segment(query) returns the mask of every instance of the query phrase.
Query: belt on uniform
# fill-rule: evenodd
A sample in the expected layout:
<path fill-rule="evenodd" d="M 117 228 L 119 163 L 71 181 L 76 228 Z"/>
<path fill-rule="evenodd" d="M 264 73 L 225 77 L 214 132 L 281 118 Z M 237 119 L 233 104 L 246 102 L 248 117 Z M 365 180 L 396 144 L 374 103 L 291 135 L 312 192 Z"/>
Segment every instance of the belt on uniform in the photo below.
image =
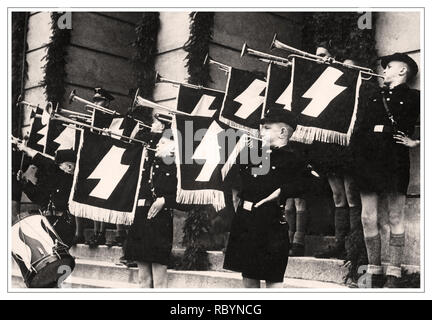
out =
<path fill-rule="evenodd" d="M 239 203 L 239 207 L 240 207 L 245 210 L 251 212 L 254 206 L 254 203 L 253 202 L 241 199 Z"/>
<path fill-rule="evenodd" d="M 145 199 L 139 199 L 137 205 L 137 207 L 150 207 L 152 203 L 152 201 Z"/>
<path fill-rule="evenodd" d="M 385 125 L 375 125 L 373 131 L 373 132 L 382 133 L 391 133 L 393 132 L 393 128 L 391 126 Z"/>

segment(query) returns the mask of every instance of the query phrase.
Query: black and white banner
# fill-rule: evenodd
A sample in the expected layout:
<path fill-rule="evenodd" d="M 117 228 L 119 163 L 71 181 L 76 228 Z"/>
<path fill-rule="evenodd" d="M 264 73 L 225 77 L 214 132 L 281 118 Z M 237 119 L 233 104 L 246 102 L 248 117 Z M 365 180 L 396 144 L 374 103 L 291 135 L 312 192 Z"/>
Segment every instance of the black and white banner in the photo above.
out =
<path fill-rule="evenodd" d="M 290 108 L 287 103 L 285 108 L 298 116 L 298 126 L 291 140 L 307 143 L 311 143 L 314 141 L 339 144 L 344 146 L 348 145 L 352 134 L 357 114 L 359 89 L 362 83 L 361 72 L 343 67 L 319 63 L 301 58 L 294 58 L 292 68 L 292 95 Z"/>
<path fill-rule="evenodd" d="M 104 129 L 108 129 L 110 132 L 125 136 L 126 137 L 134 138 L 140 129 L 139 122 L 127 115 L 111 114 L 105 113 L 99 110 L 95 109 L 93 114 L 92 121 L 92 125 L 97 128 Z M 122 138 L 113 134 L 112 136 L 114 139 L 118 139 L 124 141 L 129 141 L 125 138 Z"/>
<path fill-rule="evenodd" d="M 141 177 L 141 171 L 145 157 L 145 150 L 141 144 L 131 144 L 106 136 L 84 130 L 82 134 L 72 190 L 69 201 L 69 209 L 73 215 L 99 221 L 117 224 L 133 224 L 135 209 Z"/>
<path fill-rule="evenodd" d="M 220 115 L 220 121 L 234 128 L 250 130 L 259 130 L 259 122 L 263 114 L 263 108 L 267 83 L 266 82 L 263 76 L 260 76 L 255 73 L 243 70 L 237 69 L 231 67 L 229 73 L 226 91 Z"/>
<path fill-rule="evenodd" d="M 31 115 L 32 121 L 31 128 L 28 141 L 27 142 L 27 146 L 37 151 L 41 152 L 45 152 L 47 142 L 47 138 L 49 127 L 50 119 L 50 115 L 47 111 L 43 109 L 38 107 L 35 111 L 32 111 Z"/>
<path fill-rule="evenodd" d="M 45 153 L 50 155 L 55 156 L 56 151 L 61 150 L 78 150 L 80 137 L 80 129 L 75 129 L 73 125 L 65 125 L 65 121 L 59 120 L 51 119 L 49 125 L 46 142 L 46 148 Z"/>
<path fill-rule="evenodd" d="M 176 143 L 176 160 L 178 176 L 177 202 L 185 204 L 212 204 L 218 210 L 222 209 L 225 205 L 222 183 L 221 167 L 224 160 L 224 151 L 221 147 L 224 136 L 224 129 L 217 119 L 223 99 L 223 93 L 202 89 L 196 89 L 180 85 L 177 100 L 177 110 L 191 114 L 191 116 L 177 114 L 173 122 L 174 136 Z M 194 137 L 198 131 L 202 133 L 201 137 Z"/>
<path fill-rule="evenodd" d="M 291 68 L 279 66 L 272 63 L 268 65 L 267 80 L 267 88 L 265 97 L 265 101 L 264 105 L 265 113 L 271 109 L 276 108 L 283 109 L 287 111 L 291 111 L 292 90 L 291 77 Z"/>

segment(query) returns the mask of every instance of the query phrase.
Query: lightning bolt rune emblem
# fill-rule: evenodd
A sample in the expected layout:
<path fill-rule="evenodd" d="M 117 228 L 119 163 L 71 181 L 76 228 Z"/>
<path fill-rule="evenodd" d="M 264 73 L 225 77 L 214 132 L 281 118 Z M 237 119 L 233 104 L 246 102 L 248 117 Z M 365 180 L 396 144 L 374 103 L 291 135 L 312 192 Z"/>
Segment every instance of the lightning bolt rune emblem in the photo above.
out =
<path fill-rule="evenodd" d="M 42 135 L 42 138 L 36 143 L 39 145 L 44 146 L 46 145 L 48 129 L 48 125 L 45 125 L 44 127 L 37 132 L 37 134 Z"/>
<path fill-rule="evenodd" d="M 89 195 L 98 198 L 106 200 L 110 197 L 112 193 L 130 166 L 121 164 L 121 160 L 124 153 L 127 149 L 112 146 L 108 153 L 104 157 L 95 169 L 87 179 L 100 179 L 99 183 L 96 186 Z"/>
<path fill-rule="evenodd" d="M 61 133 L 54 141 L 56 143 L 60 145 L 57 149 L 58 150 L 63 150 L 74 149 L 75 147 L 75 130 L 71 128 L 66 127 Z"/>
<path fill-rule="evenodd" d="M 325 109 L 331 101 L 343 91 L 348 87 L 341 86 L 334 84 L 343 74 L 343 72 L 337 69 L 332 67 L 328 67 L 320 76 L 316 81 L 307 91 L 302 97 L 312 99 L 303 111 L 302 114 L 313 117 L 318 117 Z"/>
<path fill-rule="evenodd" d="M 291 82 L 284 91 L 281 95 L 275 102 L 275 103 L 279 104 L 284 105 L 284 109 L 291 111 L 292 95 L 292 88 L 293 90 L 292 82 Z"/>
<path fill-rule="evenodd" d="M 36 133 L 43 136 L 42 137 L 42 138 L 36 143 L 45 147 L 47 140 L 48 127 L 50 116 L 50 114 L 45 111 L 44 110 L 42 116 L 41 120 L 41 124 L 44 126 Z"/>
<path fill-rule="evenodd" d="M 235 116 L 246 119 L 263 104 L 264 100 L 264 96 L 261 95 L 263 91 L 266 87 L 266 82 L 258 79 L 255 79 L 249 86 L 246 90 L 243 91 L 239 96 L 234 99 L 234 101 L 242 104 L 235 114 Z"/>
<path fill-rule="evenodd" d="M 201 142 L 196 149 L 191 159 L 196 159 L 203 160 L 204 164 L 202 168 L 200 173 L 196 179 L 196 181 L 204 182 L 208 182 L 217 166 L 220 162 L 220 147 L 218 141 L 218 134 L 224 131 L 215 120 L 208 129 Z"/>
<path fill-rule="evenodd" d="M 205 95 L 202 95 L 199 101 L 192 112 L 191 115 L 205 117 L 211 118 L 215 114 L 216 110 L 211 110 L 209 109 L 216 98 L 216 97 L 204 94 Z"/>
<path fill-rule="evenodd" d="M 109 130 L 113 133 L 117 134 L 122 135 L 125 129 L 120 127 L 123 125 L 123 118 L 114 118 L 111 123 L 109 127 Z M 113 135 L 112 138 L 119 140 L 121 139 L 121 137 Z"/>

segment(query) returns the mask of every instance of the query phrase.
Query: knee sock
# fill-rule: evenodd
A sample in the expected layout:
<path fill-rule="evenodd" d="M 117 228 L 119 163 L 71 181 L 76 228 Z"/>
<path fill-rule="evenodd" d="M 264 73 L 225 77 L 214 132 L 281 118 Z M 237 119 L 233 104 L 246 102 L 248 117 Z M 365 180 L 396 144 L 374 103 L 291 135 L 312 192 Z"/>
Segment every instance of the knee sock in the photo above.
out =
<path fill-rule="evenodd" d="M 368 260 L 369 265 L 377 266 L 381 266 L 381 238 L 379 232 L 376 236 L 372 237 L 365 237 L 365 242 L 367 250 Z"/>
<path fill-rule="evenodd" d="M 361 206 L 354 206 L 356 207 L 351 207 L 349 208 L 350 224 L 350 231 L 353 232 L 357 230 L 362 230 L 361 213 Z"/>
<path fill-rule="evenodd" d="M 336 241 L 340 243 L 344 243 L 346 235 L 348 234 L 349 228 L 349 208 L 347 207 L 336 207 L 335 210 L 335 233 Z"/>
<path fill-rule="evenodd" d="M 404 252 L 405 240 L 405 233 L 400 234 L 396 234 L 390 233 L 390 243 L 389 250 L 390 262 L 386 274 L 390 276 L 394 276 L 400 279 L 401 275 L 401 266 Z"/>
<path fill-rule="evenodd" d="M 296 233 L 295 231 L 293 242 L 299 244 L 304 245 L 307 221 L 307 211 L 305 210 L 303 211 L 297 211 L 296 220 Z"/>

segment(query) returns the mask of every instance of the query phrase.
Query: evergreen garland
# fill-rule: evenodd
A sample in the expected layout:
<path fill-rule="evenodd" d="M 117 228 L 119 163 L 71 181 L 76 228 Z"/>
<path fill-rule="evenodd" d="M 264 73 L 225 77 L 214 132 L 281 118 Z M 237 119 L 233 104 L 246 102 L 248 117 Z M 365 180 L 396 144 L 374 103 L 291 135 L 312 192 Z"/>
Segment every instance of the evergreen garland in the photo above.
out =
<path fill-rule="evenodd" d="M 214 20 L 214 12 L 192 12 L 190 15 L 190 35 L 188 41 L 184 44 L 184 49 L 187 53 L 186 59 L 189 76 L 188 82 L 193 84 L 205 86 L 211 81 L 209 66 L 203 64 L 205 57 L 209 52 L 210 43 L 212 39 Z M 183 244 L 186 248 L 182 263 L 182 268 L 189 270 L 207 270 L 209 263 L 205 245 L 203 241 L 204 234 L 208 233 L 209 219 L 209 210 L 215 210 L 210 206 L 195 206 L 188 214 L 183 229 L 184 235 L 183 240 Z"/>
<path fill-rule="evenodd" d="M 311 13 L 305 13 L 303 28 L 302 32 L 303 36 L 304 50 L 315 54 L 316 45 L 321 42 L 330 42 L 333 52 L 337 60 L 352 59 L 358 62 L 360 66 L 370 67 L 374 67 L 377 56 L 375 38 L 375 25 L 376 15 L 372 12 L 372 29 L 359 29 L 358 22 L 363 13 L 353 12 L 315 12 Z"/>
<path fill-rule="evenodd" d="M 184 45 L 184 49 L 187 53 L 186 59 L 187 61 L 186 65 L 189 75 L 188 82 L 192 84 L 207 86 L 211 81 L 209 66 L 208 64 L 203 65 L 204 60 L 209 51 L 210 44 L 212 39 L 214 22 L 214 12 L 193 12 L 189 15 L 191 20 L 190 27 L 190 36 L 188 40 Z"/>
<path fill-rule="evenodd" d="M 58 23 L 59 18 L 65 13 L 63 12 L 51 12 L 51 26 L 52 34 L 50 38 L 50 42 L 48 43 L 47 52 L 44 58 L 47 60 L 46 64 L 44 67 L 44 77 L 41 84 L 44 87 L 47 100 L 53 103 L 54 105 L 63 103 L 66 90 L 66 68 L 65 68 L 67 61 L 68 50 L 67 50 L 70 43 L 71 34 L 71 30 L 66 28 L 64 29 L 59 28 Z"/>
<path fill-rule="evenodd" d="M 27 75 L 28 64 L 25 58 L 25 52 L 28 48 L 26 38 L 25 40 L 26 33 L 28 14 L 27 12 L 12 12 L 12 89 L 12 134 L 18 138 L 20 135 L 20 108 L 16 106 L 17 99 L 23 92 L 24 85 Z"/>
<path fill-rule="evenodd" d="M 145 98 L 152 98 L 153 91 L 155 86 L 155 62 L 157 51 L 157 39 L 160 26 L 159 12 L 144 12 L 140 20 L 135 27 L 136 38 L 132 45 L 135 51 L 132 61 L 134 68 L 134 77 L 141 96 Z M 133 111 L 134 116 L 137 116 L 147 123 L 151 120 L 152 112 L 151 108 L 139 108 Z"/>

